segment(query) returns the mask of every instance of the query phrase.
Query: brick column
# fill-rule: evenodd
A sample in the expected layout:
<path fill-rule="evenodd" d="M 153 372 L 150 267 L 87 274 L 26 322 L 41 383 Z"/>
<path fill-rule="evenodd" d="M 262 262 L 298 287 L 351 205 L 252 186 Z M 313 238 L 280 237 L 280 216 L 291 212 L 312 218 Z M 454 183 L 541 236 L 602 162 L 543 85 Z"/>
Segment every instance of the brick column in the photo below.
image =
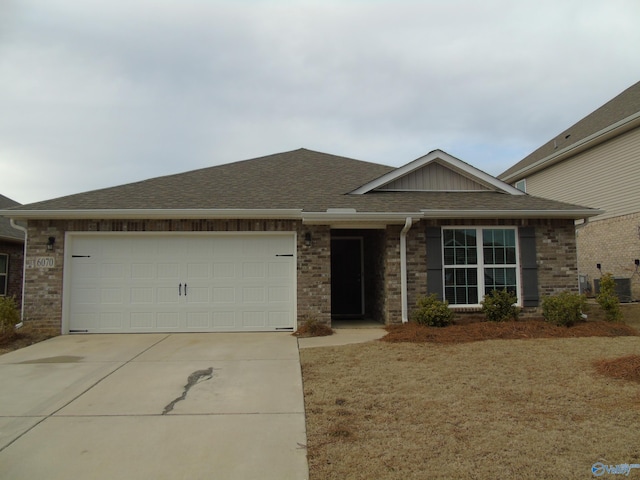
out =
<path fill-rule="evenodd" d="M 402 226 L 398 225 L 395 225 L 386 227 L 384 250 L 385 273 L 384 304 L 384 324 L 398 324 L 402 322 L 401 282 L 400 273 L 400 243 L 399 239 Z"/>
<path fill-rule="evenodd" d="M 325 225 L 300 225 L 298 233 L 298 255 L 297 300 L 298 322 L 304 321 L 305 317 L 313 318 L 327 325 L 331 325 L 331 261 L 330 242 L 331 238 L 330 227 Z M 311 233 L 311 245 L 307 246 L 304 239 L 307 233 Z"/>

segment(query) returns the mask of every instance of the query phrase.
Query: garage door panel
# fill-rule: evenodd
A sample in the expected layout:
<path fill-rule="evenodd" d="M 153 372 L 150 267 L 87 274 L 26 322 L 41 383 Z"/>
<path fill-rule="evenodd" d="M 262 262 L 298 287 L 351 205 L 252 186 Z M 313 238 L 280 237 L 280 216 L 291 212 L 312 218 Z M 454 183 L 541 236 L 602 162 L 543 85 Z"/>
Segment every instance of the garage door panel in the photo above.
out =
<path fill-rule="evenodd" d="M 157 274 L 156 266 L 152 263 L 135 263 L 131 265 L 131 279 L 141 280 L 145 279 L 150 280 L 155 279 Z"/>
<path fill-rule="evenodd" d="M 210 278 L 210 265 L 203 263 L 189 263 L 187 266 L 187 274 L 186 276 L 187 280 L 201 280 Z"/>
<path fill-rule="evenodd" d="M 154 289 L 150 287 L 135 287 L 130 290 L 131 305 L 147 304 L 155 304 L 157 301 Z"/>
<path fill-rule="evenodd" d="M 268 312 L 268 327 L 279 328 L 286 326 L 288 321 L 288 312 L 285 310 L 281 311 L 276 311 Z"/>
<path fill-rule="evenodd" d="M 181 264 L 177 263 L 162 263 L 158 264 L 157 269 L 157 278 L 162 279 L 179 280 L 181 275 Z"/>
<path fill-rule="evenodd" d="M 98 328 L 105 331 L 114 331 L 118 332 L 124 330 L 124 313 L 119 311 L 109 311 L 107 312 L 102 312 L 99 317 L 99 324 Z"/>
<path fill-rule="evenodd" d="M 213 279 L 227 279 L 236 277 L 236 264 L 227 262 L 222 263 L 214 262 L 212 266 L 213 266 Z"/>
<path fill-rule="evenodd" d="M 161 312 L 157 314 L 156 330 L 163 331 L 178 331 L 180 326 L 180 313 L 177 311 L 173 311 L 171 312 Z"/>
<path fill-rule="evenodd" d="M 68 313 L 70 331 L 108 332 L 185 331 L 259 331 L 294 328 L 295 322 L 295 257 L 288 257 L 295 249 L 294 234 L 280 235 L 246 234 L 237 235 L 121 235 L 73 235 L 68 245 L 72 248 L 65 271 L 71 271 Z"/>
<path fill-rule="evenodd" d="M 209 316 L 209 312 L 186 312 L 186 328 L 193 330 L 208 330 L 210 325 Z"/>
<path fill-rule="evenodd" d="M 213 311 L 212 316 L 213 324 L 216 329 L 224 329 L 228 330 L 231 329 L 235 329 L 236 325 L 236 311 Z"/>
<path fill-rule="evenodd" d="M 261 262 L 244 262 L 242 265 L 242 278 L 247 279 L 253 279 L 257 278 L 261 279 L 265 277 L 265 264 Z"/>
<path fill-rule="evenodd" d="M 86 329 L 93 330 L 97 330 L 99 325 L 98 318 L 99 317 L 98 313 L 81 312 L 77 312 L 72 314 L 70 318 L 70 325 L 82 325 Z"/>
<path fill-rule="evenodd" d="M 212 287 L 212 302 L 217 305 L 218 304 L 223 304 L 234 303 L 236 300 L 236 292 L 235 288 L 231 287 Z"/>
<path fill-rule="evenodd" d="M 268 264 L 268 273 L 269 277 L 274 278 L 290 278 L 291 263 L 287 262 L 283 262 L 273 263 L 273 262 Z"/>
<path fill-rule="evenodd" d="M 94 305 L 100 303 L 100 292 L 98 288 L 86 288 L 78 287 L 76 290 L 77 296 L 76 302 L 80 305 L 86 304 L 87 305 Z"/>
<path fill-rule="evenodd" d="M 100 271 L 100 277 L 104 279 L 123 279 L 125 274 L 126 266 L 120 263 L 102 263 Z"/>
<path fill-rule="evenodd" d="M 124 302 L 124 298 L 125 296 L 122 288 L 102 288 L 100 294 L 100 300 L 103 305 L 105 304 L 110 305 L 108 304 L 122 305 Z"/>
<path fill-rule="evenodd" d="M 188 286 L 186 298 L 186 302 L 189 304 L 208 304 L 212 303 L 210 296 L 210 289 L 207 287 L 198 287 Z"/>
<path fill-rule="evenodd" d="M 257 303 L 263 304 L 266 300 L 265 289 L 263 286 L 251 286 L 242 288 L 242 303 L 246 304 Z"/>
<path fill-rule="evenodd" d="M 141 331 L 143 330 L 152 331 L 156 329 L 156 325 L 155 316 L 153 312 L 131 312 L 130 317 L 130 326 L 132 330 L 136 330 Z"/>
<path fill-rule="evenodd" d="M 255 328 L 260 327 L 265 328 L 266 324 L 265 312 L 259 311 L 243 311 L 242 314 L 242 327 L 246 329 L 247 328 Z"/>
<path fill-rule="evenodd" d="M 91 262 L 81 262 L 82 259 L 78 258 L 77 259 L 73 259 L 74 276 L 74 280 L 80 283 L 85 280 L 95 280 L 99 278 L 100 267 L 97 263 Z"/>

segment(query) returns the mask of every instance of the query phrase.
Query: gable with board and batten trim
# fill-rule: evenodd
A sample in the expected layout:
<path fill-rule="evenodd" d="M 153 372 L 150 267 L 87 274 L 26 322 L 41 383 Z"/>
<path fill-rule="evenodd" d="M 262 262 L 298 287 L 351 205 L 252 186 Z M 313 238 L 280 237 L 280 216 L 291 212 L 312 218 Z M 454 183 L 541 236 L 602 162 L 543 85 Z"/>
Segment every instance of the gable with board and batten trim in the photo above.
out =
<path fill-rule="evenodd" d="M 431 191 L 460 192 L 469 191 L 473 192 L 484 191 L 507 193 L 513 195 L 523 195 L 523 192 L 504 182 L 452 156 L 441 150 L 434 150 L 428 154 L 373 180 L 351 192 L 351 194 L 365 194 L 372 191 Z"/>

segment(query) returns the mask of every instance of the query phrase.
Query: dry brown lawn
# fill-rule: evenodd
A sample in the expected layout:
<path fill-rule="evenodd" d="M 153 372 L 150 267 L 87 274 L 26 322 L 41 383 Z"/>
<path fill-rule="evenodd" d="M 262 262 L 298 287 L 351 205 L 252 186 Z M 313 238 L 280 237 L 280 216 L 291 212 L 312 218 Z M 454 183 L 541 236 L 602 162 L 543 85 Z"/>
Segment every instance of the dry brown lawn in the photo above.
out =
<path fill-rule="evenodd" d="M 493 340 L 458 343 L 398 343 L 378 342 L 338 347 L 304 349 L 300 351 L 303 370 L 306 409 L 310 479 L 494 479 L 496 478 L 549 479 L 593 478 L 590 468 L 596 461 L 609 465 L 640 463 L 640 383 L 604 375 L 615 370 L 615 360 L 627 356 L 626 366 L 640 356 L 640 336 L 613 337 L 531 338 L 512 340 Z M 625 307 L 625 322 L 640 327 L 640 305 Z M 632 470 L 629 477 L 640 477 L 640 470 Z M 602 370 L 603 361 L 610 371 Z"/>

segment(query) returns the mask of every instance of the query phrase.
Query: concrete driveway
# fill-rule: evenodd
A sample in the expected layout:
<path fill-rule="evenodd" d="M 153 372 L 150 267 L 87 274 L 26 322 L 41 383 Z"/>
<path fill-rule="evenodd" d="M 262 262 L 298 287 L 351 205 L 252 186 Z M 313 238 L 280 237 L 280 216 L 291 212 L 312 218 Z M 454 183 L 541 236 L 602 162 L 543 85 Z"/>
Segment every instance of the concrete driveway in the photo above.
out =
<path fill-rule="evenodd" d="M 15 479 L 201 479 L 307 479 L 306 438 L 301 374 L 296 338 L 282 333 L 213 333 L 194 334 L 66 335 L 0 356 L 0 478 Z"/>

